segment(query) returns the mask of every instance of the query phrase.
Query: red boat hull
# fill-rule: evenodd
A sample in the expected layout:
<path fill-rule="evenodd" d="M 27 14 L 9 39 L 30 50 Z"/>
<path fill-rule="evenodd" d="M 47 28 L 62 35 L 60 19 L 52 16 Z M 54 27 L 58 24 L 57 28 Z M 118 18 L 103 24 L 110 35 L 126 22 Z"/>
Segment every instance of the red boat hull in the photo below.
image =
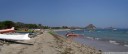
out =
<path fill-rule="evenodd" d="M 14 27 L 10 28 L 12 29 L 6 29 L 0 30 L 1 35 L 3 33 L 15 32 Z"/>
<path fill-rule="evenodd" d="M 67 34 L 67 36 L 81 36 L 78 34 Z"/>

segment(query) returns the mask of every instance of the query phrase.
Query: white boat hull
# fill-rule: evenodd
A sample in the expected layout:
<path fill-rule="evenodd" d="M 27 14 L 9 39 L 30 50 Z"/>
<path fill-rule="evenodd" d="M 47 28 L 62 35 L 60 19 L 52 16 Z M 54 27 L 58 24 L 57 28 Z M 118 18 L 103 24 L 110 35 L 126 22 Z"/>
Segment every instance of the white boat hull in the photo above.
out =
<path fill-rule="evenodd" d="M 30 34 L 0 34 L 0 39 L 4 39 L 11 40 L 29 40 L 31 39 L 27 36 Z"/>

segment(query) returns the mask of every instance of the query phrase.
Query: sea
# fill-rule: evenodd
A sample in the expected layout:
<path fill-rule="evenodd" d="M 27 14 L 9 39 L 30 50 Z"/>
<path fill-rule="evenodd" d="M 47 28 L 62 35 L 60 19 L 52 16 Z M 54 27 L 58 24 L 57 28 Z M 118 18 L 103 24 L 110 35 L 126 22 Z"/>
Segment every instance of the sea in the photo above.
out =
<path fill-rule="evenodd" d="M 76 34 L 80 34 L 80 37 L 76 37 L 72 40 L 74 40 L 80 43 L 91 46 L 95 47 L 97 49 L 107 52 L 128 52 L 128 29 L 97 29 L 93 31 L 89 31 L 85 29 L 80 29 L 82 30 L 75 30 L 61 31 L 56 31 L 57 34 L 63 35 L 63 37 L 67 37 L 64 35 L 69 32 L 72 32 Z"/>

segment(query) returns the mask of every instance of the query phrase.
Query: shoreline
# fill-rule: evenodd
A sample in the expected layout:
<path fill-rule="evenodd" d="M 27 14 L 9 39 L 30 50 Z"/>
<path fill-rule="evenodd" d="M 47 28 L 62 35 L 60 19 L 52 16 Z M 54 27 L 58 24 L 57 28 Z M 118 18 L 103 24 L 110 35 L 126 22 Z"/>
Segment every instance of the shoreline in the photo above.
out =
<path fill-rule="evenodd" d="M 75 37 L 72 38 L 74 42 L 75 41 L 81 44 L 82 44 L 93 47 L 98 50 L 102 50 L 104 52 L 128 52 L 128 46 L 126 45 L 127 46 L 120 45 L 114 41 L 102 41 L 97 38 L 98 39 L 94 39 L 92 38 L 87 36 L 83 36 L 83 38 L 79 38 Z M 63 34 L 62 35 L 61 33 L 62 37 L 64 37 Z M 62 31 L 62 30 L 61 29 L 61 31 Z M 65 31 L 65 30 L 64 29 L 64 31 Z"/>
<path fill-rule="evenodd" d="M 97 54 L 102 53 L 98 51 L 93 48 L 83 45 L 79 44 L 69 40 L 67 40 L 64 38 L 60 37 L 56 35 L 51 35 L 48 30 L 44 30 L 46 31 L 42 34 L 40 34 L 33 38 L 30 39 L 32 40 L 26 41 L 16 41 L 19 43 L 12 43 L 8 45 L 4 44 L 0 50 L 0 54 Z"/>

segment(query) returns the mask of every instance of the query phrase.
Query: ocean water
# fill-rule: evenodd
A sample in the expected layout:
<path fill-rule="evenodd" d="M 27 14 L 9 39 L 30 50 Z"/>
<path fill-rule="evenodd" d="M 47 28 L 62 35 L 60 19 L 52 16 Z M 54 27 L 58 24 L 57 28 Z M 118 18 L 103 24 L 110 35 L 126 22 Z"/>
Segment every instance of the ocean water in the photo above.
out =
<path fill-rule="evenodd" d="M 58 31 L 57 33 L 61 35 L 65 35 L 63 36 L 66 37 L 65 34 L 68 32 L 73 32 L 77 34 L 80 34 L 84 37 L 81 39 L 79 39 L 79 42 L 83 42 L 83 43 L 91 45 L 95 47 L 100 47 L 97 49 L 101 49 L 105 51 L 128 51 L 128 29 L 119 29 L 115 30 L 109 29 L 97 29 L 94 31 L 90 32 L 87 30 L 77 30 L 63 31 Z M 94 41 L 90 41 L 90 40 L 96 40 Z M 86 39 L 91 39 L 89 40 L 88 40 Z M 99 44 L 96 44 L 97 43 Z"/>
<path fill-rule="evenodd" d="M 128 44 L 128 29 L 119 29 L 115 30 L 107 29 L 97 29 L 94 31 L 90 32 L 87 30 L 70 30 L 73 32 L 77 34 L 80 34 L 84 36 L 90 38 L 88 37 L 93 38 L 98 40 L 107 41 L 112 41 L 110 42 L 114 41 L 113 42 L 115 41 L 121 44 Z M 69 31 L 62 31 L 57 33 L 61 34 L 65 35 L 67 32 L 71 32 Z"/>

